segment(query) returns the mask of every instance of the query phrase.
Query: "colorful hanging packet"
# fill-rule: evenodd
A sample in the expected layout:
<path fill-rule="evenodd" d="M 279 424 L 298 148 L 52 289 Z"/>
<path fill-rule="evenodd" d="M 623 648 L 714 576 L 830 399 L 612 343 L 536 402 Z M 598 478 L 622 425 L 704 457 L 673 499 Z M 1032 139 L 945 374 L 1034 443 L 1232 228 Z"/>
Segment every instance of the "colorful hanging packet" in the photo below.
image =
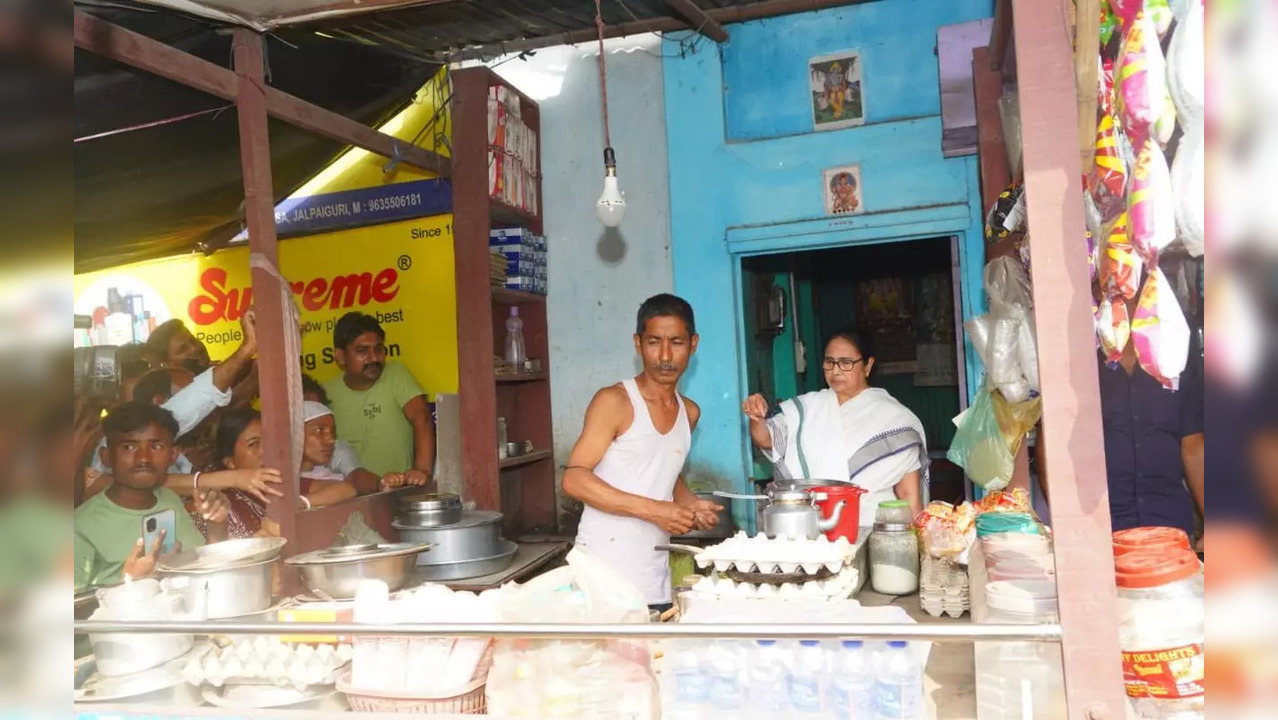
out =
<path fill-rule="evenodd" d="M 1095 142 L 1094 165 L 1088 177 L 1087 188 L 1103 221 L 1111 219 L 1121 210 L 1128 179 L 1127 162 L 1120 145 L 1120 131 L 1114 116 L 1113 89 L 1113 66 L 1112 61 L 1101 59 L 1100 78 L 1098 85 L 1098 120 Z"/>
<path fill-rule="evenodd" d="M 1144 263 L 1133 247 L 1128 238 L 1127 214 L 1123 213 L 1107 227 L 1106 240 L 1100 256 L 1099 279 L 1103 297 L 1107 299 L 1122 299 L 1129 300 L 1135 298 L 1139 290 Z"/>
<path fill-rule="evenodd" d="M 1131 336 L 1141 368 L 1170 390 L 1178 389 L 1180 373 L 1185 369 L 1188 356 L 1190 336 L 1188 324 L 1173 291 L 1161 270 L 1155 267 L 1146 280 L 1131 326 Z"/>
<path fill-rule="evenodd" d="M 1126 302 L 1120 298 L 1112 299 L 1104 298 L 1099 301 L 1096 326 L 1101 348 L 1107 362 L 1118 362 L 1121 358 L 1124 350 L 1131 338 L 1131 329 Z"/>
<path fill-rule="evenodd" d="M 1128 232 L 1132 245 L 1147 263 L 1155 264 L 1158 253 L 1167 247 L 1176 237 L 1174 198 L 1172 190 L 1170 173 L 1162 150 L 1148 138 L 1140 149 L 1135 162 L 1127 198 Z"/>
<path fill-rule="evenodd" d="M 1157 40 L 1157 34 L 1150 18 L 1142 12 L 1124 30 L 1123 40 L 1116 67 L 1116 106 L 1123 130 L 1134 148 L 1141 148 L 1146 138 L 1153 137 L 1163 146 L 1169 140 L 1175 124 L 1175 109 L 1170 100 L 1167 88 L 1165 59 Z"/>

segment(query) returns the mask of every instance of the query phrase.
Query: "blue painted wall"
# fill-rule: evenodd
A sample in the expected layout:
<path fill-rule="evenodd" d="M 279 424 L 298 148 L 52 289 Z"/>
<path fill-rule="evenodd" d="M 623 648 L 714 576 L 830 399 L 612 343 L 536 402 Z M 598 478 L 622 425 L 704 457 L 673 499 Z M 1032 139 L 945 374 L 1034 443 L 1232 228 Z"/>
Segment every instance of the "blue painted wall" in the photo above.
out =
<path fill-rule="evenodd" d="M 820 245 L 935 236 L 938 229 L 960 237 L 964 282 L 963 310 L 966 318 L 984 311 L 980 280 L 983 252 L 976 158 L 942 158 L 939 81 L 934 47 L 937 27 L 991 16 L 993 0 L 881 0 L 846 8 L 808 13 L 728 26 L 732 38 L 723 49 L 706 42 L 683 58 L 676 43 L 665 42 L 664 83 L 670 178 L 671 247 L 675 290 L 693 303 L 702 340 L 683 390 L 704 409 L 693 447 L 691 473 L 720 477 L 730 483 L 744 483 L 748 458 L 744 421 L 739 410 L 743 388 L 743 358 L 739 303 L 740 253 L 795 250 Z M 812 132 L 807 58 L 853 49 L 861 51 L 867 123 L 859 128 Z M 824 217 L 821 170 L 843 164 L 861 164 L 864 214 L 836 219 Z M 969 359 L 969 388 L 976 377 Z"/>

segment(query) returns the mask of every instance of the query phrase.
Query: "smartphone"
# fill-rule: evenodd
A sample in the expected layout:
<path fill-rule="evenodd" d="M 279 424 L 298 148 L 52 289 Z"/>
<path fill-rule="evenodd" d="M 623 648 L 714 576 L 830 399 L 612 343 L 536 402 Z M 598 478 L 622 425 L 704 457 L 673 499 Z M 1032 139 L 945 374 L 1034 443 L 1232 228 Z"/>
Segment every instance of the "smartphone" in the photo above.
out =
<path fill-rule="evenodd" d="M 173 553 L 176 542 L 176 512 L 172 509 L 166 509 L 145 516 L 142 521 L 142 537 L 144 541 L 144 553 L 150 553 L 162 529 L 164 532 L 164 538 L 160 553 L 161 555 Z"/>

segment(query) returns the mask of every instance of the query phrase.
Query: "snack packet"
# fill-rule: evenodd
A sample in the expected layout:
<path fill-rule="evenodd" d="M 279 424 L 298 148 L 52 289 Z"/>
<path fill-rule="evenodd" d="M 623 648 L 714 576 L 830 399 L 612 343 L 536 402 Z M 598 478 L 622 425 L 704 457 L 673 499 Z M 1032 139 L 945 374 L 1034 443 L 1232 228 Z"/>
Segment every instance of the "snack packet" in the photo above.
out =
<path fill-rule="evenodd" d="M 1108 299 L 1120 298 L 1133 299 L 1139 290 L 1143 264 L 1141 257 L 1137 254 L 1128 238 L 1127 214 L 1123 213 L 1111 223 L 1106 232 L 1107 239 L 1100 253 L 1099 280 L 1104 297 Z"/>
<path fill-rule="evenodd" d="M 1155 267 L 1146 280 L 1131 326 L 1131 333 L 1140 365 L 1144 370 L 1167 388 L 1173 390 L 1178 388 L 1180 374 L 1185 368 L 1188 356 L 1190 332 L 1187 322 L 1171 287 L 1160 269 Z"/>
<path fill-rule="evenodd" d="M 1152 140 L 1147 139 L 1141 148 L 1134 167 L 1127 199 L 1128 217 L 1128 233 L 1133 247 L 1148 264 L 1155 264 L 1158 254 L 1176 239 L 1175 208 L 1170 173 L 1163 153 Z"/>

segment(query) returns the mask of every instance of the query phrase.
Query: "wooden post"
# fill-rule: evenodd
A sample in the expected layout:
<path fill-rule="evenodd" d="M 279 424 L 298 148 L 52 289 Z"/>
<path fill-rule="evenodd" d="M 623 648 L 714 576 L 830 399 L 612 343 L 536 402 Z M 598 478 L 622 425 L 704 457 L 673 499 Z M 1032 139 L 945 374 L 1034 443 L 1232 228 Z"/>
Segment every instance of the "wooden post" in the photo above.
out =
<path fill-rule="evenodd" d="M 299 362 L 299 358 L 286 356 L 285 332 L 294 332 L 280 294 L 277 279 L 264 269 L 252 268 L 252 281 L 258 338 L 258 369 L 263 420 L 263 465 L 280 469 L 284 480 L 281 486 L 284 496 L 267 505 L 268 518 L 278 523 L 281 537 L 295 538 L 298 466 L 291 456 L 293 423 L 302 419 L 290 417 L 291 398 L 301 390 L 289 382 L 289 364 Z M 245 198 L 245 213 L 251 252 L 262 257 L 278 269 L 278 256 L 266 103 L 262 36 L 247 28 L 235 28 L 233 38 L 233 61 L 237 84 L 236 96 Z"/>
<path fill-rule="evenodd" d="M 1097 121 L 1097 90 L 1099 79 L 1099 44 L 1100 0 L 1077 0 L 1074 52 L 1074 70 L 1077 88 L 1077 106 L 1079 130 L 1078 136 L 1082 167 L 1085 171 L 1091 168 L 1094 158 Z"/>
<path fill-rule="evenodd" d="M 481 509 L 501 510 L 497 444 L 494 351 L 495 340 L 491 329 L 493 314 L 489 276 L 489 251 L 490 207 L 488 185 L 487 105 L 489 69 L 480 67 L 452 72 L 453 95 L 452 152 L 453 168 L 454 254 L 459 363 L 464 365 L 459 371 L 459 397 L 462 449 L 462 472 L 467 496 Z"/>
<path fill-rule="evenodd" d="M 1012 181 L 999 111 L 999 103 L 1002 91 L 1002 80 L 1000 72 L 990 67 L 990 48 L 982 47 L 973 49 L 973 83 L 978 135 L 978 152 L 982 209 L 988 209 L 998 195 Z"/>
<path fill-rule="evenodd" d="M 1047 12 L 1036 0 L 1012 0 L 1024 154 L 1029 234 L 1032 239 L 1032 275 L 1043 405 L 1043 430 L 1055 543 L 1056 570 L 1068 715 L 1073 720 L 1118 720 L 1124 717 L 1127 700 L 1123 691 L 1100 398 L 1089 278 L 1084 240 L 1085 225 L 1078 148 L 1078 106 L 1069 29 L 1063 12 Z"/>

